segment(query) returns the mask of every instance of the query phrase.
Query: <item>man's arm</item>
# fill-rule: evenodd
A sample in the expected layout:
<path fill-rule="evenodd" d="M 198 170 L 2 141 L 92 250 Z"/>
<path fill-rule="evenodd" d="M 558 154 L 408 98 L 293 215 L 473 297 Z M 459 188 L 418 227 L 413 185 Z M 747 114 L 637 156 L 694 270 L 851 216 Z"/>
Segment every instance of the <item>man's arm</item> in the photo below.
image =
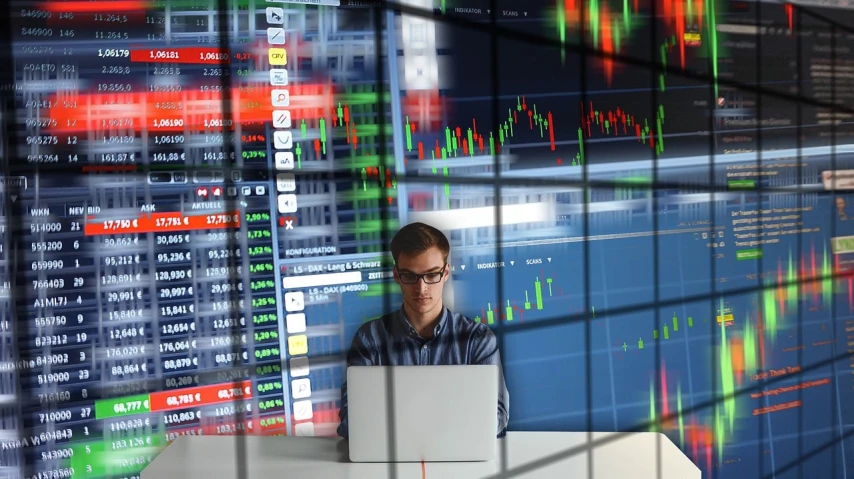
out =
<path fill-rule="evenodd" d="M 488 328 L 479 328 L 473 339 L 471 364 L 497 365 L 499 377 L 497 411 L 497 424 L 498 437 L 504 437 L 509 420 L 509 394 L 504 379 L 497 339 L 492 331 Z"/>
<path fill-rule="evenodd" d="M 354 366 L 369 366 L 373 365 L 372 355 L 365 332 L 360 328 L 356 333 L 352 341 L 347 357 L 347 367 Z M 339 412 L 340 424 L 337 430 L 338 435 L 344 438 L 349 438 L 348 421 L 347 394 L 346 372 L 345 368 L 345 375 L 341 390 L 341 407 Z"/>

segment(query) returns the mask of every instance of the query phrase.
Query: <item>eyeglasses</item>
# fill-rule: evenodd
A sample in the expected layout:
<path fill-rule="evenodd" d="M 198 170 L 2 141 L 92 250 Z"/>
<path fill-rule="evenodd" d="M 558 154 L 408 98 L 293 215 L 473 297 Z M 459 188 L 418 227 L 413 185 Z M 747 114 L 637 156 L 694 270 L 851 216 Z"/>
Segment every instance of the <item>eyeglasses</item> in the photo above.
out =
<path fill-rule="evenodd" d="M 416 284 L 419 280 L 423 279 L 426 284 L 435 284 L 441 281 L 445 273 L 446 264 L 441 271 L 422 274 L 418 274 L 409 272 L 401 272 L 395 265 L 395 269 L 397 270 L 400 281 L 405 284 Z"/>

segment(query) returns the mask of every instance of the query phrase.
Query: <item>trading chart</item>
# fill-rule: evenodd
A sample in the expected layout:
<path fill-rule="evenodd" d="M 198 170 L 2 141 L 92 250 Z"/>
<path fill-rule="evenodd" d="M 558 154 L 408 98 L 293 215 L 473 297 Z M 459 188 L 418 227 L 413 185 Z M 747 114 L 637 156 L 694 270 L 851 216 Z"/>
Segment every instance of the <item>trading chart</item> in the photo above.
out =
<path fill-rule="evenodd" d="M 445 2 L 432 5 L 453 20 L 435 23 L 443 37 L 437 61 L 452 77 L 439 79 L 432 94 L 405 91 L 403 98 L 422 97 L 406 116 L 407 172 L 419 176 L 418 184 L 407 184 L 411 219 L 437 219 L 452 231 L 454 307 L 468 316 L 491 325 L 503 338 L 502 356 L 513 402 L 511 430 L 663 430 L 710 477 L 846 477 L 851 442 L 841 437 L 851 430 L 850 342 L 852 301 L 847 183 L 842 183 L 851 162 L 847 52 L 851 43 L 850 12 L 843 10 L 804 10 L 790 4 L 739 2 Z M 501 194 L 501 224 L 477 215 L 497 203 Z"/>
<path fill-rule="evenodd" d="M 303 3 L 253 0 L 12 2 L 6 30 L 2 117 L 2 315 L 0 325 L 0 478 L 135 477 L 170 442 L 183 435 L 336 435 L 347 348 L 357 327 L 401 306 L 387 243 L 400 225 L 422 220 L 443 229 L 453 245 L 446 304 L 497 333 L 512 404 L 509 430 L 663 431 L 710 477 L 848 477 L 852 456 L 852 334 L 854 323 L 854 242 L 851 59 L 854 13 L 842 8 L 717 0 L 407 1 L 398 12 L 353 0 Z"/>

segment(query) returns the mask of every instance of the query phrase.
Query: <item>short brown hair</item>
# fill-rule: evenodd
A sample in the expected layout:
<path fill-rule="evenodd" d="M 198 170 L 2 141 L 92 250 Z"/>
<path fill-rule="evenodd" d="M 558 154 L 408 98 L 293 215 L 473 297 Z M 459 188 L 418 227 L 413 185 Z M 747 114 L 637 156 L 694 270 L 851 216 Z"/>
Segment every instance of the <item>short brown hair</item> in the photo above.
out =
<path fill-rule="evenodd" d="M 396 233 L 391 242 L 391 253 L 396 264 L 400 254 L 415 255 L 419 254 L 435 246 L 439 248 L 443 255 L 443 259 L 447 263 L 450 250 L 450 245 L 448 239 L 441 231 L 434 227 L 420 222 L 416 222 L 407 225 L 402 228 Z"/>

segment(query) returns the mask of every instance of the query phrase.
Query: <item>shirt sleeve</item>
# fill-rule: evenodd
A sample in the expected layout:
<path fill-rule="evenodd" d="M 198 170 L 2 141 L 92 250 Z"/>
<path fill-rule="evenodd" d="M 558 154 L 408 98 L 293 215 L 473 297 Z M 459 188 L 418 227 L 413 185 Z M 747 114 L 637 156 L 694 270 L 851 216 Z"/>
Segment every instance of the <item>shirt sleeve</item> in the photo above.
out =
<path fill-rule="evenodd" d="M 347 357 L 347 367 L 354 366 L 370 366 L 375 364 L 372 358 L 369 336 L 361 327 L 355 335 L 351 344 Z M 341 388 L 341 406 L 339 412 L 340 423 L 337 429 L 337 434 L 345 439 L 349 437 L 348 422 L 347 393 L 346 372 L 345 368 L 345 378 Z"/>
<path fill-rule="evenodd" d="M 484 327 L 476 332 L 473 339 L 471 364 L 476 365 L 494 365 L 498 366 L 499 379 L 497 405 L 497 434 L 500 438 L 505 435 L 509 419 L 509 394 L 504 379 L 497 338 L 488 327 Z"/>

